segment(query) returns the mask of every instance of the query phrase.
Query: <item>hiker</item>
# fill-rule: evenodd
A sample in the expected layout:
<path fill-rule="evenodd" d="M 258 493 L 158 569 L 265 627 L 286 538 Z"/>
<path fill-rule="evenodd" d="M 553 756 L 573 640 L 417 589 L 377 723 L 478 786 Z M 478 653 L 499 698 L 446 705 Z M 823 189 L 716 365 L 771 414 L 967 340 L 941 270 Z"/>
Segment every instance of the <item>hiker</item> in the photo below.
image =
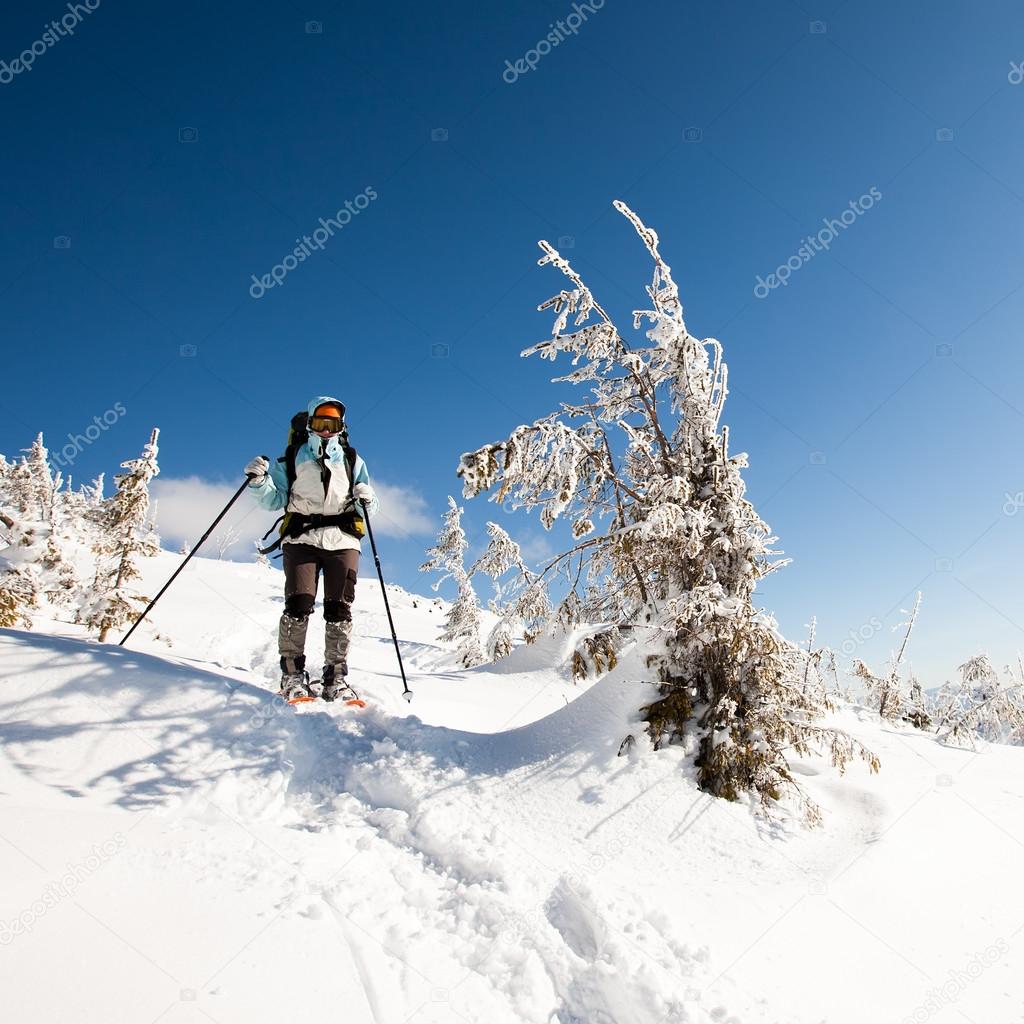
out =
<path fill-rule="evenodd" d="M 282 548 L 285 581 L 285 606 L 279 623 L 278 642 L 282 675 L 280 693 L 286 700 L 312 695 L 305 666 L 305 641 L 308 623 L 315 604 L 319 574 L 324 576 L 325 654 L 320 697 L 328 702 L 347 694 L 347 657 L 352 631 L 352 610 L 364 524 L 357 502 L 364 503 L 367 514 L 374 514 L 380 506 L 371 486 L 366 465 L 348 444 L 344 404 L 332 396 L 318 396 L 309 402 L 306 413 L 294 416 L 286 454 L 271 464 L 264 456 L 255 457 L 244 469 L 253 476 L 249 485 L 259 505 L 272 510 L 284 509 L 280 540 L 265 551 Z"/>

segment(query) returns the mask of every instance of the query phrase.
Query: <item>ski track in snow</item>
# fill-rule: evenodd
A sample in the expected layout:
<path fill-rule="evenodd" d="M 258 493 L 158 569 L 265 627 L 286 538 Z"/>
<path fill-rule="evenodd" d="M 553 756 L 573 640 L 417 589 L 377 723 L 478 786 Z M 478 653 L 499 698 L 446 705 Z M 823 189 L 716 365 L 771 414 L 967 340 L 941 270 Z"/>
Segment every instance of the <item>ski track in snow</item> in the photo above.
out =
<path fill-rule="evenodd" d="M 1010 949 L 979 981 L 929 1020 L 1020 1021 L 1019 946 L 1024 904 L 1016 894 L 994 901 L 1006 871 L 1019 862 L 1020 783 L 992 792 L 990 781 L 1021 765 L 1017 750 L 987 751 L 988 766 L 919 735 L 884 731 L 850 711 L 841 723 L 882 753 L 883 777 L 852 766 L 842 780 L 819 758 L 795 762 L 797 774 L 827 812 L 826 827 L 814 833 L 754 818 L 746 805 L 717 802 L 694 789 L 684 750 L 617 752 L 643 697 L 630 656 L 596 686 L 573 688 L 564 675 L 565 645 L 537 644 L 489 670 L 457 671 L 432 639 L 442 613 L 396 590 L 396 608 L 416 700 L 405 706 L 372 583 L 361 579 L 352 678 L 371 703 L 366 709 L 282 705 L 268 689 L 276 655 L 265 631 L 280 610 L 256 566 L 200 565 L 200 582 L 230 591 L 242 617 L 219 631 L 206 621 L 188 655 L 148 642 L 149 654 L 36 634 L 0 631 L 0 809 L 0 869 L 12 883 L 0 899 L 0 927 L 16 919 L 98 836 L 123 835 L 123 846 L 23 931 L 0 946 L 0 970 L 14 982 L 13 1019 L 148 1022 L 334 1019 L 385 1024 L 469 1021 L 491 1024 L 801 1024 L 903 1021 L 974 951 L 1003 936 Z M 947 821 L 975 813 L 1007 822 L 1002 839 L 979 837 L 993 876 L 941 910 L 907 890 L 914 871 L 922 888 L 948 878 L 973 840 L 962 830 L 950 844 Z M 161 627 L 176 636 L 202 617 L 199 607 L 170 608 Z M 62 963 L 61 979 L 48 985 L 53 960 Z"/>

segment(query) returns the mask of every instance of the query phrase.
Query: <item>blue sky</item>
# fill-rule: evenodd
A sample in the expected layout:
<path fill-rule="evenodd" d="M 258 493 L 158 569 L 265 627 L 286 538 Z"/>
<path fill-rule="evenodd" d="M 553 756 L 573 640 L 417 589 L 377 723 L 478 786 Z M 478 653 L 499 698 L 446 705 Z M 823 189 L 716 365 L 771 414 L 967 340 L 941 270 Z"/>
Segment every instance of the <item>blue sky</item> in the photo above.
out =
<path fill-rule="evenodd" d="M 5 339 L 0 450 L 15 454 L 41 428 L 54 449 L 120 403 L 126 411 L 73 459 L 72 474 L 86 479 L 136 453 L 158 424 L 168 535 L 201 529 L 252 454 L 280 448 L 290 414 L 321 390 L 346 399 L 355 443 L 392 499 L 393 523 L 381 524 L 383 561 L 390 578 L 420 591 L 426 524 L 442 515 L 460 455 L 551 409 L 551 364 L 517 357 L 551 327 L 535 307 L 562 285 L 553 269 L 536 267 L 538 237 L 561 243 L 600 300 L 624 323 L 650 276 L 645 253 L 610 201 L 622 197 L 658 232 L 681 289 L 691 332 L 721 338 L 730 367 L 732 449 L 749 451 L 748 493 L 795 562 L 766 585 L 762 597 L 791 637 L 816 613 L 823 640 L 878 662 L 892 647 L 900 610 L 925 592 L 911 659 L 931 686 L 979 649 L 1005 664 L 1023 644 L 1024 616 L 1016 580 L 1024 548 L 1024 472 L 1019 454 L 1024 412 L 1019 324 L 1024 306 L 1024 87 L 1012 65 L 1024 61 L 1024 11 L 1012 3 L 683 3 L 655 0 L 481 4 L 181 3 L 161 9 L 102 0 L 17 74 L 0 72 L 5 158 L 0 169 L 0 321 Z M 0 12 L 0 59 L 10 65 L 69 9 L 57 3 L 13 3 Z M 347 202 L 357 209 L 324 245 L 257 299 L 250 287 Z M 882 197 L 805 261 L 800 246 L 874 187 Z M 500 521 L 539 555 L 546 543 L 536 519 L 505 515 Z M 477 498 L 466 512 L 476 542 L 495 508 Z M 758 298 L 753 288 L 793 257 L 789 281 Z M 541 55 L 536 44 L 554 30 L 560 42 Z"/>

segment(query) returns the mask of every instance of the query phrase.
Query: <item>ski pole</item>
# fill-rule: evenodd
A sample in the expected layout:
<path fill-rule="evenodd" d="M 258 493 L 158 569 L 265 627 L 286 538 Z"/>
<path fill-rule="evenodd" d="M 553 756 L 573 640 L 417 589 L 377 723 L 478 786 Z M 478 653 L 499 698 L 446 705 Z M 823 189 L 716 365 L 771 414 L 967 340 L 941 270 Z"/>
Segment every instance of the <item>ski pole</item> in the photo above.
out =
<path fill-rule="evenodd" d="M 407 702 L 411 702 L 413 694 L 408 685 L 401 656 L 398 640 L 388 599 L 380 561 L 375 543 L 369 515 L 367 511 L 365 502 L 360 502 L 363 510 L 363 517 L 366 524 L 375 563 L 382 590 L 383 597 L 403 684 L 403 696 Z"/>
<path fill-rule="evenodd" d="M 253 478 L 252 474 L 246 476 L 245 480 L 210 526 L 191 550 L 177 569 L 153 599 L 139 616 L 125 635 L 119 642 L 118 646 L 123 646 L 127 640 L 164 593 L 170 586 L 227 513 L 231 507 L 240 496 Z"/>

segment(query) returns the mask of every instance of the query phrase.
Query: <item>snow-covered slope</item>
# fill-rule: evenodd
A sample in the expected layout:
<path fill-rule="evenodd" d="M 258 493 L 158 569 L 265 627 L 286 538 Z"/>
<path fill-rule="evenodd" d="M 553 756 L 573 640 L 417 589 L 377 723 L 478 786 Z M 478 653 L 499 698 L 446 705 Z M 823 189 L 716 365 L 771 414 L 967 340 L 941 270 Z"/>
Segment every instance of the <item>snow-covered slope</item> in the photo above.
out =
<path fill-rule="evenodd" d="M 273 626 L 279 611 L 279 575 L 258 566 L 196 560 L 157 608 L 155 624 L 174 646 L 144 637 L 130 651 L 63 636 L 0 631 L 0 982 L 7 1020 L 84 1022 L 305 1021 L 584 1024 L 966 1021 L 993 1024 L 1023 1020 L 1021 945 L 1024 903 L 1018 883 L 1024 834 L 1021 750 L 993 747 L 979 754 L 940 748 L 927 736 L 879 727 L 865 712 L 844 711 L 842 722 L 882 756 L 880 777 L 855 767 L 843 781 L 817 759 L 797 762 L 803 783 L 826 810 L 825 826 L 814 832 L 766 826 L 745 807 L 713 800 L 696 791 L 682 749 L 651 752 L 641 740 L 631 755 L 618 757 L 619 744 L 649 690 L 638 682 L 639 653 L 629 651 L 616 671 L 590 687 L 572 686 L 558 644 L 521 650 L 496 667 L 458 672 L 434 639 L 444 607 L 396 590 L 391 596 L 416 699 L 405 705 L 377 583 L 360 580 L 352 668 L 371 704 L 363 711 L 318 705 L 289 709 L 273 699 Z M 152 566 L 151 591 L 175 564 L 170 556 Z"/>

